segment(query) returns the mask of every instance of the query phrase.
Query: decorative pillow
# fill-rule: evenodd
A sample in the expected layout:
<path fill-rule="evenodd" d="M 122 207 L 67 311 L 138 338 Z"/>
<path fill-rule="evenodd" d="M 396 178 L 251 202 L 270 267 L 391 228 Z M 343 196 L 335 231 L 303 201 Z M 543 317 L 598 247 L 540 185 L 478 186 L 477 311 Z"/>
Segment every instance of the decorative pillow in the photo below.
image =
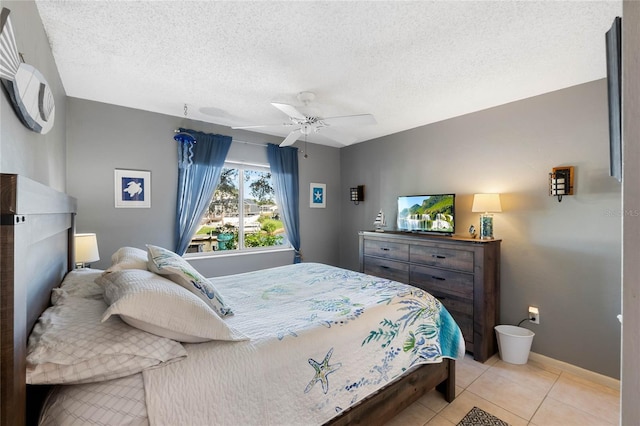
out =
<path fill-rule="evenodd" d="M 103 315 L 103 322 L 113 315 L 120 315 L 121 319 L 127 323 L 148 332 L 183 342 L 193 343 L 214 340 L 247 340 L 246 336 L 226 324 L 211 308 L 195 295 L 184 288 L 165 278 L 148 271 L 136 270 L 114 272 L 97 280 L 105 288 L 105 300 L 110 306 Z"/>
<path fill-rule="evenodd" d="M 75 297 L 100 300 L 103 300 L 103 288 L 94 282 L 103 272 L 103 270 L 84 268 L 71 270 L 64 278 L 60 287 L 52 289 L 51 301 L 53 305 L 60 304 L 65 297 Z"/>
<path fill-rule="evenodd" d="M 193 268 L 189 263 L 180 256 L 173 252 L 163 248 L 151 245 L 147 245 L 148 251 L 148 269 L 153 272 L 165 276 L 174 282 L 182 286 L 196 295 L 222 317 L 234 314 L 232 310 L 225 304 L 220 294 L 210 282 Z"/>
<path fill-rule="evenodd" d="M 36 324 L 29 338 L 27 354 L 27 384 L 58 384 L 98 382 L 134 374 L 148 368 L 186 356 L 186 352 L 180 343 L 133 328 L 115 317 L 102 322 L 101 318 L 107 307 L 104 301 L 76 298 L 67 298 L 63 303 L 46 309 Z"/>
<path fill-rule="evenodd" d="M 105 271 L 103 275 L 120 270 L 131 269 L 138 269 L 147 270 L 147 252 L 142 249 L 131 247 L 121 247 L 111 256 L 112 265 Z"/>
<path fill-rule="evenodd" d="M 48 395 L 38 420 L 38 426 L 59 426 L 63 425 L 78 426 L 149 426 L 148 415 L 146 405 L 144 381 L 142 373 L 103 382 L 73 385 L 74 386 L 54 386 Z"/>

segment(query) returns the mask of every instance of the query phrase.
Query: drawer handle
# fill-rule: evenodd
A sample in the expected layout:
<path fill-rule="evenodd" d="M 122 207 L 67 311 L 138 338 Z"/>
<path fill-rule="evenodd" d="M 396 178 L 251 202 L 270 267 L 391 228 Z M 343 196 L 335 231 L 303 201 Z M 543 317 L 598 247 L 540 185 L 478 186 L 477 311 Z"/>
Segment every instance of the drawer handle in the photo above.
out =
<path fill-rule="evenodd" d="M 446 279 L 444 278 L 435 276 L 431 276 L 431 278 L 436 280 L 445 281 Z"/>
<path fill-rule="evenodd" d="M 384 251 L 388 251 L 391 249 L 384 247 L 379 248 Z"/>
<path fill-rule="evenodd" d="M 433 254 L 432 255 L 433 258 L 444 259 L 447 257 L 445 256 Z"/>
<path fill-rule="evenodd" d="M 390 267 L 388 266 L 380 265 L 380 268 L 385 269 L 390 269 Z"/>

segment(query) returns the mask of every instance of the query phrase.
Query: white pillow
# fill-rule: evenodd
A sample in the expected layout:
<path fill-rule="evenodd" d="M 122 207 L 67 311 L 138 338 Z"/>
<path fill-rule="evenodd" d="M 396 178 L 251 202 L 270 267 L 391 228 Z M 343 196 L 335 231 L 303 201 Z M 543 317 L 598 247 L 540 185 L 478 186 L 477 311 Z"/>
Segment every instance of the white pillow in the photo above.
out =
<path fill-rule="evenodd" d="M 221 295 L 209 281 L 192 267 L 189 263 L 180 256 L 173 252 L 163 248 L 151 245 L 147 245 L 148 251 L 148 270 L 164 276 L 185 288 L 197 296 L 222 317 L 233 314 L 232 309 L 225 304 Z"/>
<path fill-rule="evenodd" d="M 136 270 L 113 272 L 97 280 L 105 288 L 105 300 L 110 306 L 103 315 L 103 321 L 114 315 L 120 315 L 122 320 L 133 326 L 148 332 L 183 342 L 197 343 L 212 340 L 247 340 L 246 336 L 226 324 L 214 311 L 195 295 L 172 281 L 148 271 Z"/>
<path fill-rule="evenodd" d="M 103 272 L 102 270 L 86 268 L 71 270 L 64 278 L 61 284 L 60 288 L 55 288 L 52 290 L 51 301 L 54 305 L 62 303 L 62 300 L 67 297 L 76 297 L 99 300 L 103 300 L 103 288 L 94 282 Z"/>
<path fill-rule="evenodd" d="M 186 352 L 180 343 L 133 328 L 115 317 L 102 322 L 101 318 L 107 307 L 104 301 L 76 298 L 67 298 L 63 303 L 46 309 L 36 324 L 29 338 L 27 353 L 27 384 L 56 384 L 97 382 L 134 374 L 148 368 L 186 356 Z"/>
<path fill-rule="evenodd" d="M 121 247 L 111 256 L 112 265 L 105 271 L 103 275 L 120 270 L 131 269 L 138 269 L 147 270 L 147 252 L 142 249 L 131 247 Z"/>

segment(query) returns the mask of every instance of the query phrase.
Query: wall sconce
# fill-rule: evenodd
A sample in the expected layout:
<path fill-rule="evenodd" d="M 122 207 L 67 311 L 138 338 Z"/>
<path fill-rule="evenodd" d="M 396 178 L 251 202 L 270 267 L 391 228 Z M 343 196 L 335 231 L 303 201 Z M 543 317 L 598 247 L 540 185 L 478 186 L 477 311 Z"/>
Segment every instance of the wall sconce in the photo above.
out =
<path fill-rule="evenodd" d="M 499 194 L 475 194 L 473 199 L 472 212 L 478 212 L 482 213 L 480 216 L 480 239 L 494 239 L 493 232 L 493 212 L 502 212 Z"/>
<path fill-rule="evenodd" d="M 552 169 L 552 173 L 549 174 L 549 196 L 558 196 L 558 201 L 561 202 L 564 195 L 574 195 L 574 166 L 564 166 L 562 167 L 557 167 Z"/>
<path fill-rule="evenodd" d="M 350 188 L 350 199 L 355 205 L 359 204 L 359 202 L 364 201 L 364 185 L 358 185 L 360 186 Z"/>
<path fill-rule="evenodd" d="M 96 234 L 94 233 L 83 233 L 81 234 L 75 234 L 74 238 L 75 244 L 75 264 L 76 268 L 81 268 L 90 267 L 89 263 L 100 260 L 98 250 Z"/>

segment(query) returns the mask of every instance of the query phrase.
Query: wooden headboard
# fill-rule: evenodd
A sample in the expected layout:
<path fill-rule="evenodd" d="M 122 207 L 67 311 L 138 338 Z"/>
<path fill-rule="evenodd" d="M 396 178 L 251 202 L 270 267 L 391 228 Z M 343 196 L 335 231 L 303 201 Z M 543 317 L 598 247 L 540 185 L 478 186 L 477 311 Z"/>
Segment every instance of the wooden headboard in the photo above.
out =
<path fill-rule="evenodd" d="M 49 304 L 51 289 L 59 285 L 65 274 L 73 268 L 73 241 L 76 206 L 76 199 L 30 179 L 14 174 L 0 174 L 1 235 L 0 241 L 0 372 L 2 379 L 0 385 L 0 425 L 24 425 L 26 421 L 27 400 L 26 371 L 26 352 L 28 335 L 39 316 Z"/>

